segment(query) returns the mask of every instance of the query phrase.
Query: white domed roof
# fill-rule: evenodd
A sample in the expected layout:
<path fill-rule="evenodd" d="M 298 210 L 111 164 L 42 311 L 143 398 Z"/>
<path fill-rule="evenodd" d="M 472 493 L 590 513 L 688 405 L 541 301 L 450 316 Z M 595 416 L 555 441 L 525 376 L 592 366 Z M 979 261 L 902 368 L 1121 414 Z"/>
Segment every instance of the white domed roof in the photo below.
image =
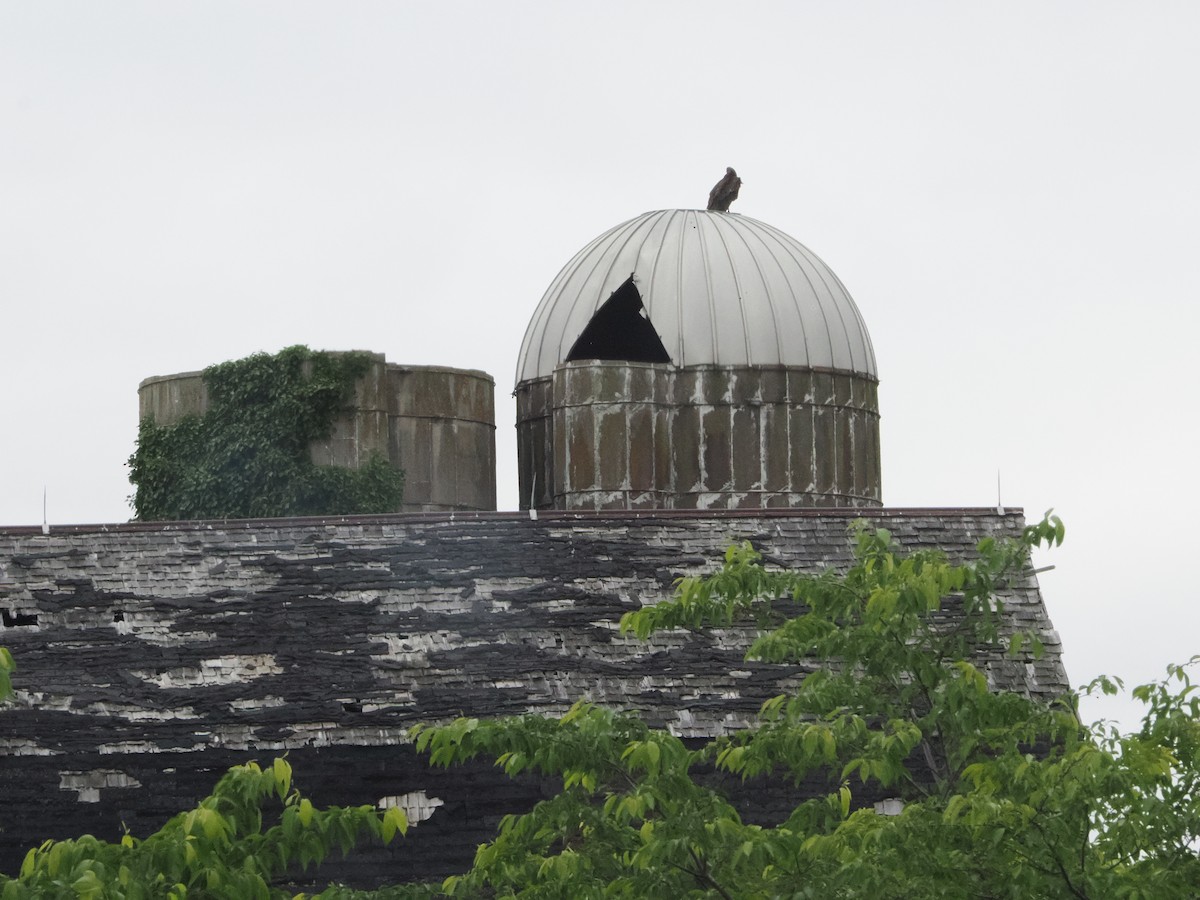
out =
<path fill-rule="evenodd" d="M 736 213 L 696 210 L 660 210 L 643 214 L 609 230 L 589 243 L 563 268 L 544 295 L 527 328 L 517 365 L 517 383 L 549 375 L 562 363 L 602 305 L 632 277 L 646 314 L 672 363 L 678 366 L 714 365 L 775 365 L 842 370 L 877 378 L 874 354 L 864 321 L 850 295 L 833 272 L 806 247 L 772 226 Z"/>

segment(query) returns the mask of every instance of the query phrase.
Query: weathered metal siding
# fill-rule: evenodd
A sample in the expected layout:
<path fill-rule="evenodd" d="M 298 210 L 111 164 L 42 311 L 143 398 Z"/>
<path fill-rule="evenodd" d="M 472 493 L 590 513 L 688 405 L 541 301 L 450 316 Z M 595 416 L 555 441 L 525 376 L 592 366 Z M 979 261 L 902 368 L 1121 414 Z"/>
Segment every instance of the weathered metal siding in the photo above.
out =
<path fill-rule="evenodd" d="M 940 546 L 953 557 L 969 555 L 979 538 L 1017 533 L 1023 523 L 1020 513 L 960 510 L 824 510 L 711 514 L 497 514 L 72 527 L 61 529 L 0 529 L 0 640 L 17 658 L 18 706 L 0 712 L 0 871 L 13 872 L 30 843 L 89 832 L 115 840 L 123 822 L 141 836 L 198 799 L 229 764 L 289 752 L 301 785 L 323 803 L 362 803 L 400 794 L 444 803 L 394 850 L 377 850 L 337 876 L 363 882 L 444 875 L 464 866 L 501 815 L 529 805 L 542 791 L 537 782 L 510 783 L 486 763 L 448 773 L 428 770 L 412 751 L 406 729 L 419 721 L 528 712 L 562 714 L 579 697 L 635 711 L 681 735 L 702 738 L 750 723 L 761 703 L 803 675 L 804 668 L 744 662 L 750 631 L 732 628 L 701 635 L 670 632 L 645 643 L 616 633 L 621 613 L 670 595 L 675 578 L 715 568 L 729 542 L 751 540 L 773 563 L 813 571 L 850 562 L 848 523 L 864 513 L 881 520 L 906 547 Z M 1009 625 L 1039 633 L 1046 655 L 1008 659 L 1000 652 L 979 658 L 995 685 L 1056 697 L 1067 688 L 1059 647 L 1032 574 L 1003 596 Z M 775 799 L 752 788 L 746 809 L 762 816 Z"/>
<path fill-rule="evenodd" d="M 567 364 L 554 372 L 552 409 L 554 444 L 553 498 L 556 509 L 640 509 L 673 508 L 676 480 L 671 455 L 672 368 L 667 365 L 592 362 Z"/>
<path fill-rule="evenodd" d="M 518 444 L 522 507 L 569 509 L 723 509 L 797 507 L 880 506 L 881 492 L 877 383 L 866 376 L 780 367 L 701 367 L 681 369 L 661 364 L 589 361 L 567 363 L 556 369 L 552 378 L 523 384 L 518 390 Z"/>
<path fill-rule="evenodd" d="M 554 445 L 552 397 L 553 391 L 552 379 L 548 377 L 524 382 L 517 387 L 514 393 L 517 412 L 516 430 L 517 438 L 519 505 L 522 509 L 551 509 L 554 505 Z"/>

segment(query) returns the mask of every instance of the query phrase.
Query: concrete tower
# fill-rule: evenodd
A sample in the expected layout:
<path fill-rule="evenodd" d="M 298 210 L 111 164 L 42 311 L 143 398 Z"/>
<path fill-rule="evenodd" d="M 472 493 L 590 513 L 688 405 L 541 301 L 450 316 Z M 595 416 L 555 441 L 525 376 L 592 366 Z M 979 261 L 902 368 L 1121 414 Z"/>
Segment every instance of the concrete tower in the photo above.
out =
<path fill-rule="evenodd" d="M 771 225 L 731 212 L 662 209 L 640 215 L 598 236 L 570 260 L 546 291 L 527 328 L 515 373 L 521 508 L 586 509 L 719 509 L 817 506 L 877 506 L 881 505 L 877 378 L 874 354 L 863 318 L 842 283 L 813 252 Z"/>
<path fill-rule="evenodd" d="M 335 418 L 330 436 L 309 446 L 313 463 L 355 468 L 377 453 L 405 472 L 404 499 L 399 512 L 488 511 L 496 510 L 494 380 L 483 371 L 436 366 L 413 366 L 387 362 L 383 354 L 372 352 L 369 370 L 356 382 L 352 403 Z M 147 378 L 139 385 L 139 417 L 153 419 L 158 425 L 174 425 L 186 416 L 200 416 L 208 410 L 208 395 L 202 371 Z"/>

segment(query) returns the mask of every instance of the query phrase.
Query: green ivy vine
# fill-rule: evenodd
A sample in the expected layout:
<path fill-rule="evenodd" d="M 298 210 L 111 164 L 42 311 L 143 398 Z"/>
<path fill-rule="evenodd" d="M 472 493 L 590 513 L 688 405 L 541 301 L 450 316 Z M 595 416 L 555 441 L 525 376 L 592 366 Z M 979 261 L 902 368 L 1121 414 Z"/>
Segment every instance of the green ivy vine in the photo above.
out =
<path fill-rule="evenodd" d="M 329 354 L 294 345 L 273 355 L 262 353 L 208 367 L 202 374 L 208 393 L 208 410 L 201 416 L 189 416 L 172 425 L 160 426 L 148 417 L 141 421 L 136 447 L 128 462 L 135 492 L 130 499 L 137 520 L 171 520 L 217 518 L 248 518 L 393 512 L 399 509 L 403 491 L 403 474 L 377 453 L 357 469 L 313 464 L 309 444 L 330 435 L 336 415 L 349 406 L 355 382 L 368 371 L 372 357 L 362 353 Z"/>

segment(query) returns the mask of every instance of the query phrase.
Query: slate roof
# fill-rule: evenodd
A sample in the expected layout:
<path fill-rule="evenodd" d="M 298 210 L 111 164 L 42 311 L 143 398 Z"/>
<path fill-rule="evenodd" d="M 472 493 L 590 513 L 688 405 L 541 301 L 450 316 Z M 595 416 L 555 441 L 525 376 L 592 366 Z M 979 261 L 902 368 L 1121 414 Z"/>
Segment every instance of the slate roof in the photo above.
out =
<path fill-rule="evenodd" d="M 666 634 L 646 643 L 616 634 L 621 613 L 670 595 L 676 577 L 715 569 L 728 543 L 750 539 L 772 563 L 812 571 L 850 564 L 849 523 L 858 516 L 881 522 L 909 549 L 937 545 L 953 558 L 969 556 L 979 538 L 1016 534 L 1024 523 L 1019 510 L 823 510 L 729 512 L 582 513 L 427 515 L 165 524 L 0 529 L 0 640 L 17 658 L 21 705 L 0 715 L 0 829 L 0 871 L 13 871 L 30 840 L 89 832 L 118 835 L 121 820 L 140 834 L 201 797 L 225 764 L 286 751 L 305 763 L 322 802 L 360 802 L 419 790 L 443 796 L 479 778 L 467 807 L 437 809 L 425 833 L 451 843 L 427 849 L 430 872 L 459 864 L 513 802 L 512 790 L 485 767 L 456 786 L 414 760 L 405 735 L 411 724 L 464 714 L 561 713 L 580 697 L 635 710 L 681 735 L 700 738 L 749 723 L 760 704 L 803 673 L 796 668 L 743 661 L 752 632 L 737 628 L 704 635 Z M 992 654 L 980 659 L 994 684 L 1052 698 L 1067 690 L 1060 646 L 1031 573 L 1004 593 L 1009 625 L 1039 632 L 1047 650 L 1040 660 Z"/>

